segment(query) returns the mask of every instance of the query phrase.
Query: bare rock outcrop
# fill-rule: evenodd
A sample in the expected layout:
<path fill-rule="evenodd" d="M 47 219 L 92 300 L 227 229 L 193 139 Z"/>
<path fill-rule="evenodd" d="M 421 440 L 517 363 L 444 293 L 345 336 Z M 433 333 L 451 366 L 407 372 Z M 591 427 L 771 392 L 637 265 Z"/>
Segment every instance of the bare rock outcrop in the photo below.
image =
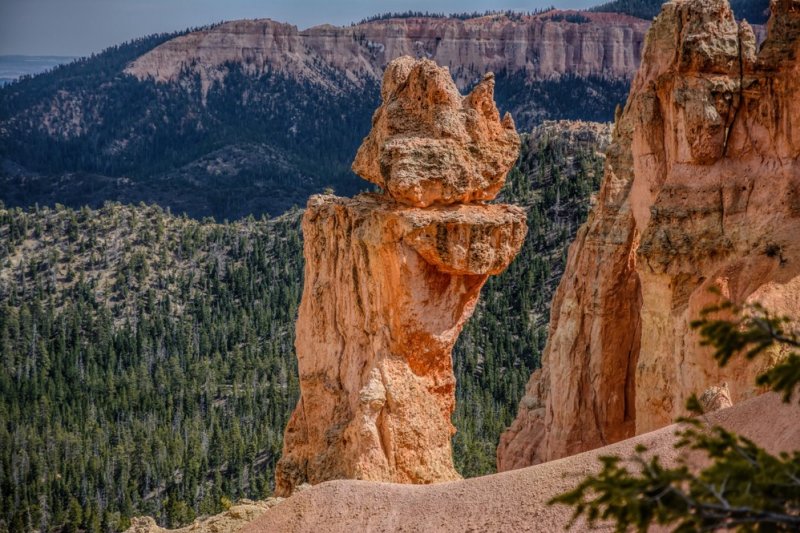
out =
<path fill-rule="evenodd" d="M 400 58 L 387 67 L 381 108 L 376 112 L 375 128 L 365 142 L 353 167 L 366 178 L 375 177 L 366 158 L 375 157 L 381 162 L 380 176 L 402 176 L 414 185 L 408 189 L 384 182 L 386 194 L 364 194 L 351 199 L 325 195 L 311 197 L 303 221 L 305 268 L 304 287 L 296 334 L 301 396 L 286 428 L 283 453 L 276 470 L 276 493 L 287 496 L 300 483 L 344 478 L 412 483 L 427 483 L 457 479 L 451 455 L 455 382 L 450 352 L 488 277 L 504 270 L 520 249 L 527 229 L 523 210 L 514 206 L 455 203 L 443 206 L 442 191 L 452 190 L 446 165 L 430 170 L 424 150 L 436 131 L 463 130 L 471 133 L 434 145 L 443 161 L 469 161 L 471 175 L 449 202 L 493 198 L 516 157 L 519 141 L 509 117 L 501 123 L 493 102 L 491 78 L 466 97 L 459 95 L 447 70 L 427 60 Z M 421 148 L 384 159 L 400 141 Z M 490 185 L 483 183 L 486 158 L 494 157 Z M 493 156 L 497 137 L 501 138 L 502 156 Z M 419 195 L 408 198 L 412 188 Z"/>
<path fill-rule="evenodd" d="M 767 38 L 757 52 L 754 34 L 746 23 L 737 24 L 726 0 L 676 0 L 666 3 L 648 33 L 641 65 L 624 110 L 617 121 L 598 203 L 570 249 L 567 267 L 551 308 L 550 334 L 541 369 L 533 373 L 513 426 L 503 435 L 498 450 L 498 469 L 506 470 L 554 459 L 604 445 L 669 424 L 682 413 L 687 397 L 726 381 L 734 404 L 755 394 L 754 377 L 770 361 L 750 362 L 739 359 L 720 369 L 689 324 L 705 306 L 720 298 L 707 290 L 714 286 L 735 303 L 758 301 L 778 314 L 796 314 L 800 308 L 800 129 L 800 1 L 774 0 Z"/>
<path fill-rule="evenodd" d="M 226 510 L 216 515 L 202 517 L 183 527 L 172 530 L 160 527 L 152 517 L 146 516 L 131 518 L 131 526 L 124 532 L 127 533 L 189 533 L 237 533 L 284 499 L 282 498 L 271 498 L 261 501 L 241 500 Z"/>
<path fill-rule="evenodd" d="M 466 98 L 462 97 L 452 80 L 449 72 L 430 61 L 418 61 L 406 56 L 390 63 L 383 78 L 382 95 L 383 104 L 375 114 L 371 131 L 358 151 L 352 169 L 363 178 L 378 185 L 398 202 L 418 207 L 425 207 L 435 204 L 465 203 L 493 199 L 504 182 L 506 174 L 519 155 L 520 140 L 510 115 L 506 114 L 502 122 L 493 100 L 494 76 L 488 73 Z"/>
<path fill-rule="evenodd" d="M 699 396 L 698 400 L 704 413 L 708 413 L 733 406 L 730 396 L 730 392 L 727 383 L 724 383 L 719 386 L 711 386 Z"/>
<path fill-rule="evenodd" d="M 141 79 L 151 78 L 157 81 L 175 81 L 186 71 L 199 76 L 206 91 L 211 84 L 224 81 L 229 64 L 237 64 L 250 74 L 277 72 L 296 79 L 324 85 L 331 83 L 326 71 L 337 70 L 344 79 L 356 84 L 380 80 L 385 66 L 394 59 L 405 55 L 432 59 L 437 64 L 448 66 L 459 88 L 471 85 L 488 71 L 520 73 L 528 80 L 546 80 L 564 75 L 597 76 L 630 79 L 638 66 L 642 43 L 649 22 L 629 16 L 609 13 L 586 13 L 582 15 L 589 22 L 570 22 L 568 13 L 552 12 L 540 15 L 510 18 L 501 14 L 469 19 L 420 17 L 375 20 L 347 27 L 324 25 L 302 30 L 294 26 L 265 19 L 231 21 L 171 39 L 133 61 L 125 71 Z"/>

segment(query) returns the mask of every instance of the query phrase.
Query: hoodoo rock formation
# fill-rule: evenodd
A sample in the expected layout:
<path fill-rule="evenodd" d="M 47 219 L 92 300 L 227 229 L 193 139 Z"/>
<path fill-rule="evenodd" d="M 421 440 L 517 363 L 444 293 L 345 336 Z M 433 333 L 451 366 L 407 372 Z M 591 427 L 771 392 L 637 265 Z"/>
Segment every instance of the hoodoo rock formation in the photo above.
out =
<path fill-rule="evenodd" d="M 622 115 L 618 118 L 598 203 L 570 249 L 567 268 L 552 304 L 550 333 L 541 368 L 533 374 L 513 425 L 502 437 L 498 451 L 498 468 L 506 470 L 550 460 L 601 446 L 669 424 L 682 413 L 686 398 L 726 381 L 733 404 L 758 393 L 752 383 L 765 362 L 734 361 L 720 369 L 688 324 L 717 297 L 708 288 L 719 287 L 723 296 L 737 303 L 758 301 L 775 313 L 796 315 L 800 309 L 800 95 L 800 0 L 774 0 L 767 38 L 758 51 L 753 33 L 746 23 L 737 24 L 726 0 L 676 0 L 666 3 L 647 36 L 641 67 Z"/>
<path fill-rule="evenodd" d="M 382 105 L 375 114 L 373 128 L 356 157 L 354 168 L 361 176 L 382 186 L 385 194 L 364 194 L 351 199 L 325 195 L 311 197 L 303 220 L 305 276 L 296 336 L 301 396 L 286 428 L 283 453 L 276 470 L 276 493 L 288 496 L 297 485 L 340 478 L 425 483 L 457 479 L 451 455 L 455 380 L 452 369 L 452 348 L 488 277 L 504 270 L 519 251 L 527 230 L 523 209 L 512 206 L 463 202 L 493 199 L 518 155 L 519 139 L 509 116 L 501 119 L 493 101 L 493 77 L 487 76 L 470 95 L 462 98 L 447 70 L 429 61 L 404 57 L 390 63 L 383 78 Z"/>

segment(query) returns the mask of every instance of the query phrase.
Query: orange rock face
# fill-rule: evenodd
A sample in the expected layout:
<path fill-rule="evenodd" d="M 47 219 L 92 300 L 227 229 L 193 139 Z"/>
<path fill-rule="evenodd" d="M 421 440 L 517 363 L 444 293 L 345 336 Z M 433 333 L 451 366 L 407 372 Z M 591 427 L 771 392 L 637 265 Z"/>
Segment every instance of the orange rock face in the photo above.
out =
<path fill-rule="evenodd" d="M 490 73 L 476 86 L 467 98 L 462 97 L 448 71 L 427 60 L 416 61 L 408 56 L 392 62 L 384 75 L 382 89 L 382 104 L 373 117 L 373 128 L 356 155 L 352 169 L 363 178 L 380 186 L 396 201 L 418 207 L 493 199 L 502 187 L 508 170 L 518 158 L 520 141 L 509 113 L 501 120 L 493 100 L 494 76 Z"/>
<path fill-rule="evenodd" d="M 520 249 L 527 230 L 523 209 L 505 205 L 464 204 L 421 208 L 399 203 L 389 194 L 364 194 L 352 199 L 329 196 L 312 196 L 303 220 L 305 269 L 304 289 L 295 337 L 302 394 L 286 428 L 283 453 L 276 470 L 276 493 L 286 496 L 302 483 L 344 478 L 412 483 L 428 483 L 457 479 L 451 455 L 455 382 L 450 352 L 466 320 L 470 317 L 486 278 L 505 269 Z M 448 93 L 448 99 L 437 100 L 443 86 L 449 90 L 453 83 L 446 71 L 428 62 L 402 58 L 389 65 L 383 103 L 388 109 L 396 102 L 428 102 L 426 123 L 406 130 L 405 139 L 424 145 L 436 117 L 455 117 L 473 97 Z M 427 180 L 425 165 L 415 165 L 411 152 L 403 158 L 404 170 L 416 169 L 415 177 L 425 196 L 443 190 L 443 174 Z M 475 126 L 485 131 L 500 127 L 489 84 L 478 88 L 492 110 L 474 116 Z M 468 143 L 454 141 L 442 156 L 458 157 Z M 516 155 L 493 170 L 501 184 Z M 373 133 L 364 142 L 383 154 L 386 149 Z M 519 142 L 508 122 L 500 128 L 516 148 Z M 415 75 L 412 94 L 394 89 Z M 409 108 L 409 120 L 423 116 Z M 389 136 L 382 144 L 395 141 Z"/>
<path fill-rule="evenodd" d="M 769 361 L 749 363 L 739 359 L 720 369 L 688 324 L 716 298 L 708 289 L 719 286 L 723 296 L 738 303 L 758 301 L 776 313 L 798 315 L 800 303 L 800 85 L 800 1 L 776 0 L 766 40 L 757 53 L 754 35 L 746 23 L 736 24 L 726 0 L 676 0 L 667 3 L 649 31 L 640 68 L 626 106 L 617 122 L 598 203 L 570 249 L 568 264 L 552 306 L 549 339 L 541 368 L 531 378 L 514 424 L 502 437 L 498 451 L 498 469 L 507 470 L 573 454 L 667 425 L 683 412 L 686 398 L 726 381 L 734 404 L 755 394 L 754 377 Z"/>

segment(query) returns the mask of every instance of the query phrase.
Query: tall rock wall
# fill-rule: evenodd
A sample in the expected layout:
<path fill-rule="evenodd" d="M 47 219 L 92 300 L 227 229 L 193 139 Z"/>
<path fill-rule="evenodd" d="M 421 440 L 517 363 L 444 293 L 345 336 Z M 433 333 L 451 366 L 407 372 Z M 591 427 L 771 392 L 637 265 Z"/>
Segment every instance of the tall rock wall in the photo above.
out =
<path fill-rule="evenodd" d="M 428 58 L 449 68 L 459 87 L 463 88 L 477 81 L 488 71 L 522 72 L 530 80 L 548 79 L 566 74 L 605 76 L 630 79 L 638 66 L 641 48 L 649 22 L 625 15 L 602 13 L 584 13 L 582 22 L 570 22 L 565 13 L 550 12 L 539 16 L 521 16 L 513 20 L 501 14 L 465 20 L 427 17 L 377 20 L 347 27 L 324 25 L 302 30 L 294 26 L 265 19 L 231 21 L 206 30 L 199 30 L 166 42 L 132 62 L 126 71 L 141 79 L 150 77 L 158 81 L 175 81 L 184 70 L 198 74 L 206 86 L 224 79 L 227 61 L 239 64 L 252 73 L 274 72 L 324 85 L 329 85 L 331 68 L 355 84 L 381 79 L 383 69 L 390 61 L 405 55 Z"/>
<path fill-rule="evenodd" d="M 719 287 L 723 296 L 738 303 L 758 301 L 777 313 L 799 314 L 800 303 L 800 113 L 800 1 L 774 0 L 767 39 L 757 52 L 756 39 L 747 24 L 736 24 L 726 0 L 675 0 L 666 4 L 647 35 L 642 62 L 624 110 L 617 121 L 598 203 L 570 249 L 568 265 L 552 304 L 550 333 L 541 368 L 531 378 L 514 424 L 502 437 L 498 450 L 498 469 L 507 470 L 570 455 L 666 425 L 682 413 L 687 396 L 727 381 L 733 403 L 757 394 L 753 378 L 769 361 L 750 363 L 737 359 L 721 370 L 688 324 L 716 298 L 708 288 Z"/>
<path fill-rule="evenodd" d="M 487 76 L 470 95 L 462 98 L 447 70 L 430 61 L 404 57 L 390 63 L 384 76 L 381 107 L 375 112 L 372 131 L 357 154 L 353 168 L 365 178 L 382 186 L 385 194 L 364 194 L 351 199 L 328 195 L 311 197 L 303 221 L 305 269 L 304 287 L 296 331 L 301 396 L 286 428 L 283 453 L 276 470 L 276 492 L 287 496 L 300 484 L 343 478 L 414 483 L 427 483 L 457 479 L 451 455 L 455 382 L 450 352 L 488 277 L 504 270 L 520 249 L 527 230 L 523 209 L 512 206 L 474 202 L 494 198 L 517 157 L 520 142 L 509 116 L 501 120 L 493 101 L 494 78 Z"/>

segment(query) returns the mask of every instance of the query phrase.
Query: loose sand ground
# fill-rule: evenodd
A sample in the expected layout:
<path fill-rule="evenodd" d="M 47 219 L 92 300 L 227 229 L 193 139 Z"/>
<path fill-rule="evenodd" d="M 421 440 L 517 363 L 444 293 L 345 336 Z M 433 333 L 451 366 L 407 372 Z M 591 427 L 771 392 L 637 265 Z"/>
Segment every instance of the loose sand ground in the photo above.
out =
<path fill-rule="evenodd" d="M 418 486 L 356 481 L 335 481 L 324 483 L 297 494 L 273 507 L 241 530 L 248 533 L 309 532 L 436 532 L 440 531 L 473 532 L 562 531 L 570 516 L 570 509 L 562 506 L 549 506 L 545 503 L 553 496 L 574 487 L 578 481 L 598 468 L 598 455 L 630 456 L 636 444 L 643 444 L 670 463 L 678 457 L 673 445 L 676 426 L 670 426 L 619 443 L 564 459 L 510 472 L 442 484 Z M 771 452 L 800 449 L 800 406 L 796 400 L 791 404 L 783 404 L 777 395 L 770 393 L 710 415 L 710 421 L 752 439 Z M 578 525 L 575 530 L 583 530 L 586 526 Z"/>

